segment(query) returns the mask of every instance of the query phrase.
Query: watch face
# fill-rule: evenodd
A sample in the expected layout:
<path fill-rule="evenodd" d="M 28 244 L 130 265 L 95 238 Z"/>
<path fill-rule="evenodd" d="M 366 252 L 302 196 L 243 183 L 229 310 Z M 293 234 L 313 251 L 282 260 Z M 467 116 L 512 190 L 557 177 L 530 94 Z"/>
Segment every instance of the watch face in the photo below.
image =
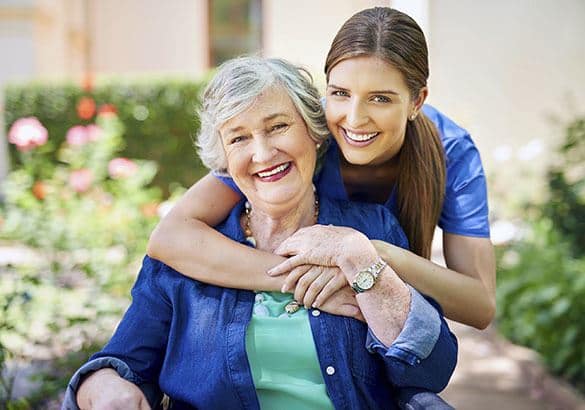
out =
<path fill-rule="evenodd" d="M 373 287 L 374 283 L 374 278 L 372 274 L 368 272 L 360 272 L 357 276 L 355 280 L 356 284 L 363 290 L 367 290 Z"/>

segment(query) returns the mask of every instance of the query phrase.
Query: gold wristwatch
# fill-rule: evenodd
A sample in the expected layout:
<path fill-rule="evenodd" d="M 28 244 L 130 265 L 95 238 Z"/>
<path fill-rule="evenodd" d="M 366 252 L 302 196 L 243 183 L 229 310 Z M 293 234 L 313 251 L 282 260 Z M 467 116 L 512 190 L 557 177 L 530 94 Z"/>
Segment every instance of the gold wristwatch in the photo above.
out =
<path fill-rule="evenodd" d="M 366 291 L 372 288 L 376 282 L 380 274 L 387 264 L 383 259 L 379 258 L 376 262 L 366 269 L 361 271 L 356 275 L 352 284 L 351 285 L 352 289 L 357 293 L 361 293 Z"/>

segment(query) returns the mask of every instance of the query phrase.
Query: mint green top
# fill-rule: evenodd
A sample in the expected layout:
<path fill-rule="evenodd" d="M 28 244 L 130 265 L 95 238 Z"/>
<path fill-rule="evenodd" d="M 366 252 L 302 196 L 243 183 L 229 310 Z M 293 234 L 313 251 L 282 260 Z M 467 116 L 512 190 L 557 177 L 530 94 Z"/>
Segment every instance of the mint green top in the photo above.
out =
<path fill-rule="evenodd" d="M 334 409 L 333 405 L 327 394 L 325 385 L 321 371 L 306 309 L 302 308 L 292 314 L 285 313 L 285 306 L 293 300 L 292 295 L 275 292 L 258 292 L 256 296 L 252 318 L 246 331 L 246 349 L 258 398 L 262 409 L 293 409 L 297 410 L 314 409 Z"/>

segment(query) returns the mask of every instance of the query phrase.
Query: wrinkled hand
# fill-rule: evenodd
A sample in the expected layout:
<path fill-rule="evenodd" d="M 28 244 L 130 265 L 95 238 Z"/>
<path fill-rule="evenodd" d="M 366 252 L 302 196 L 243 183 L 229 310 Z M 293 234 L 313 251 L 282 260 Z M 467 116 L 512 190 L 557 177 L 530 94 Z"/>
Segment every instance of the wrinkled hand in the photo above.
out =
<path fill-rule="evenodd" d="M 142 391 L 134 384 L 120 377 L 114 369 L 101 369 L 89 376 L 81 385 L 78 390 L 77 397 L 78 406 L 83 410 L 151 410 L 150 406 Z"/>
<path fill-rule="evenodd" d="M 280 244 L 275 253 L 282 256 L 290 256 L 287 260 L 268 271 L 269 276 L 275 276 L 289 272 L 301 265 L 339 266 L 343 270 L 352 256 L 362 258 L 376 254 L 373 246 L 365 235 L 351 228 L 328 225 L 315 225 L 300 229 Z M 344 269 L 348 271 L 352 269 Z"/>
<path fill-rule="evenodd" d="M 282 290 L 283 293 L 288 291 L 294 289 L 294 299 L 306 307 L 319 307 L 333 294 L 347 285 L 347 280 L 339 268 L 315 265 L 302 265 L 293 269 L 286 277 Z"/>
<path fill-rule="evenodd" d="M 361 321 L 365 322 L 364 318 L 358 304 L 353 291 L 347 285 L 343 289 L 339 290 L 332 295 L 320 306 L 320 310 L 333 314 L 341 316 L 351 317 Z"/>

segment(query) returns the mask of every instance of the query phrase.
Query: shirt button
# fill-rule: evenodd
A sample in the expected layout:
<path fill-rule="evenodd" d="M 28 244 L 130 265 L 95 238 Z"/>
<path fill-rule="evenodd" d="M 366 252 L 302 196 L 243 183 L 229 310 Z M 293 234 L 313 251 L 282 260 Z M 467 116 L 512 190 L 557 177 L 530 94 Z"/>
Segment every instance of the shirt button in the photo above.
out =
<path fill-rule="evenodd" d="M 313 309 L 311 313 L 313 315 L 311 316 L 317 317 L 322 313 L 317 309 Z"/>
<path fill-rule="evenodd" d="M 331 376 L 332 375 L 335 373 L 335 368 L 332 366 L 328 366 L 326 369 L 326 373 Z"/>

